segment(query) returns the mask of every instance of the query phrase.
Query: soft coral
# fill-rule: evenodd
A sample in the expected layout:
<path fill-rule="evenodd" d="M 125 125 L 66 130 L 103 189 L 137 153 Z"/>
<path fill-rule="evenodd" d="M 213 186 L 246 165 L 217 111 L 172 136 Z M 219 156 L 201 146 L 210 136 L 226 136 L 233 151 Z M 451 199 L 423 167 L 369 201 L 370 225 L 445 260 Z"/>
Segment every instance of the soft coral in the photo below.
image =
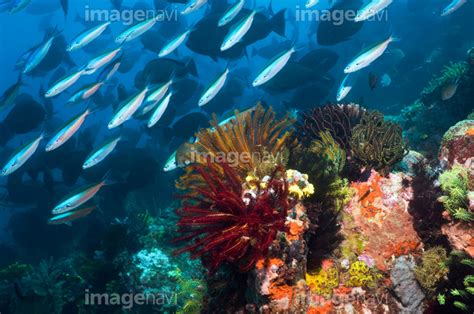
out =
<path fill-rule="evenodd" d="M 259 259 L 265 256 L 278 231 L 286 230 L 285 223 L 288 212 L 291 206 L 288 196 L 288 187 L 285 179 L 276 179 L 277 174 L 285 175 L 283 169 L 277 168 L 266 185 L 257 184 L 257 191 L 245 191 L 235 170 L 226 163 L 212 163 L 208 160 L 207 166 L 197 165 L 196 170 L 205 182 L 205 187 L 190 187 L 190 193 L 183 196 L 183 205 L 177 212 L 181 218 L 178 223 L 179 232 L 183 234 L 177 241 L 193 241 L 193 243 L 177 251 L 177 254 L 189 251 L 193 259 L 203 255 L 205 263 L 209 270 L 213 273 L 222 262 L 230 262 L 236 264 L 242 272 L 248 271 L 255 263 Z"/>

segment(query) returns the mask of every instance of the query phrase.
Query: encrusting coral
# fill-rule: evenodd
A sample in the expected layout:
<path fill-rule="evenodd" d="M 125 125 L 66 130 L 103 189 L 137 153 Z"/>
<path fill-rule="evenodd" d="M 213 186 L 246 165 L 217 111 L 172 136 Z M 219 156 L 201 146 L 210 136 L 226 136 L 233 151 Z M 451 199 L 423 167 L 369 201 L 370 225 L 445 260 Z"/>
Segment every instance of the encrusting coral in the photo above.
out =
<path fill-rule="evenodd" d="M 360 162 L 364 166 L 387 173 L 388 168 L 403 159 L 406 153 L 406 145 L 402 133 L 401 127 L 395 123 L 384 120 L 384 116 L 380 112 L 374 111 L 363 115 L 361 123 L 354 127 L 350 141 L 351 148 L 354 158 Z"/>
<path fill-rule="evenodd" d="M 423 253 L 420 265 L 416 266 L 414 270 L 415 276 L 420 285 L 427 291 L 430 293 L 434 293 L 438 285 L 447 275 L 449 271 L 448 265 L 448 259 L 446 250 L 442 247 L 435 247 L 428 250 Z"/>

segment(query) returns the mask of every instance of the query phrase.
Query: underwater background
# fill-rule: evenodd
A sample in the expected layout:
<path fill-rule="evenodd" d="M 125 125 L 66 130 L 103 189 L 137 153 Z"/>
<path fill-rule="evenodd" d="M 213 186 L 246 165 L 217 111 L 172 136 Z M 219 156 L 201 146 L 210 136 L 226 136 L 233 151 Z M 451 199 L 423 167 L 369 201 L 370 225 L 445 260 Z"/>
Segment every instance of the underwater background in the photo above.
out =
<path fill-rule="evenodd" d="M 0 313 L 473 313 L 474 307 L 474 2 L 467 0 L 253 0 L 98 0 L 8 0 L 0 2 L 0 206 Z"/>

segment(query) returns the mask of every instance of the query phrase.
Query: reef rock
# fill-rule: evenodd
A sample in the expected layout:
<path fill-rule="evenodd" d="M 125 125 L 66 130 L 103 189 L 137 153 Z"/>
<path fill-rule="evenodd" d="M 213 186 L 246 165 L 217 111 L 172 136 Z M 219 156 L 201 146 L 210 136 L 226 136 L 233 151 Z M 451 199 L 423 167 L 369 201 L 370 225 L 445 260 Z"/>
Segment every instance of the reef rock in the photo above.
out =
<path fill-rule="evenodd" d="M 409 203 L 413 196 L 413 191 L 409 184 L 413 178 L 402 173 L 392 173 L 387 177 L 383 177 L 373 169 L 368 182 L 353 182 L 352 186 L 356 192 L 352 199 L 344 209 L 352 218 L 352 222 L 343 224 L 343 231 L 347 234 L 359 231 L 364 241 L 364 253 L 372 257 L 380 270 L 385 271 L 389 268 L 393 256 L 397 257 L 411 253 L 420 249 L 422 245 L 421 240 L 413 226 L 413 218 L 408 211 Z"/>
<path fill-rule="evenodd" d="M 464 120 L 451 127 L 445 134 L 442 141 L 438 159 L 442 162 L 446 162 L 448 167 L 450 167 L 456 162 L 463 164 L 470 158 L 474 156 L 474 120 Z"/>
<path fill-rule="evenodd" d="M 468 254 L 474 259 L 474 224 L 462 222 L 457 223 L 453 223 L 442 226 L 442 230 L 443 234 L 447 236 L 449 241 L 453 247 L 457 250 L 464 251 Z"/>
<path fill-rule="evenodd" d="M 248 285 L 250 289 L 249 298 L 252 303 L 248 304 L 246 308 L 250 311 L 256 311 L 260 313 L 305 313 L 309 305 L 309 288 L 304 279 L 306 272 L 306 257 L 307 247 L 303 236 L 305 232 L 309 227 L 309 222 L 306 215 L 306 208 L 302 205 L 298 204 L 293 209 L 287 220 L 288 231 L 279 233 L 277 238 L 271 246 L 269 256 L 258 261 L 253 271 L 249 274 Z"/>
<path fill-rule="evenodd" d="M 400 313 L 423 313 L 423 303 L 425 296 L 421 288 L 417 282 L 413 270 L 416 264 L 413 260 L 405 256 L 397 258 L 390 273 L 390 277 L 393 284 L 393 290 L 397 296 L 399 303 Z"/>

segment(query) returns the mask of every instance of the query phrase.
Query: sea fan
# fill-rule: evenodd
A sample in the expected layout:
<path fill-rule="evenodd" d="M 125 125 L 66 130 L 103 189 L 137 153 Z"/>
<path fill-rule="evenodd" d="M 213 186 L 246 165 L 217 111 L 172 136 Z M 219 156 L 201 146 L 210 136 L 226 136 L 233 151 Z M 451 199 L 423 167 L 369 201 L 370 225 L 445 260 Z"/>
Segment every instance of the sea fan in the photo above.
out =
<path fill-rule="evenodd" d="M 265 185 L 259 183 L 256 191 L 245 191 L 239 178 L 237 171 L 226 163 L 219 164 L 213 163 L 208 159 L 207 166 L 201 165 L 194 166 L 197 173 L 201 176 L 205 183 L 204 187 L 194 186 L 189 193 L 183 196 L 183 206 L 177 212 L 181 218 L 178 223 L 179 231 L 183 235 L 175 241 L 193 241 L 193 243 L 177 251 L 176 253 L 190 252 L 192 258 L 203 257 L 204 263 L 212 274 L 223 262 L 229 262 L 237 265 L 242 272 L 248 271 L 255 263 L 259 259 L 264 257 L 279 231 L 284 231 L 287 214 L 292 205 L 288 198 L 288 187 L 285 179 L 276 179 L 277 176 L 285 176 L 282 168 L 276 169 Z"/>

